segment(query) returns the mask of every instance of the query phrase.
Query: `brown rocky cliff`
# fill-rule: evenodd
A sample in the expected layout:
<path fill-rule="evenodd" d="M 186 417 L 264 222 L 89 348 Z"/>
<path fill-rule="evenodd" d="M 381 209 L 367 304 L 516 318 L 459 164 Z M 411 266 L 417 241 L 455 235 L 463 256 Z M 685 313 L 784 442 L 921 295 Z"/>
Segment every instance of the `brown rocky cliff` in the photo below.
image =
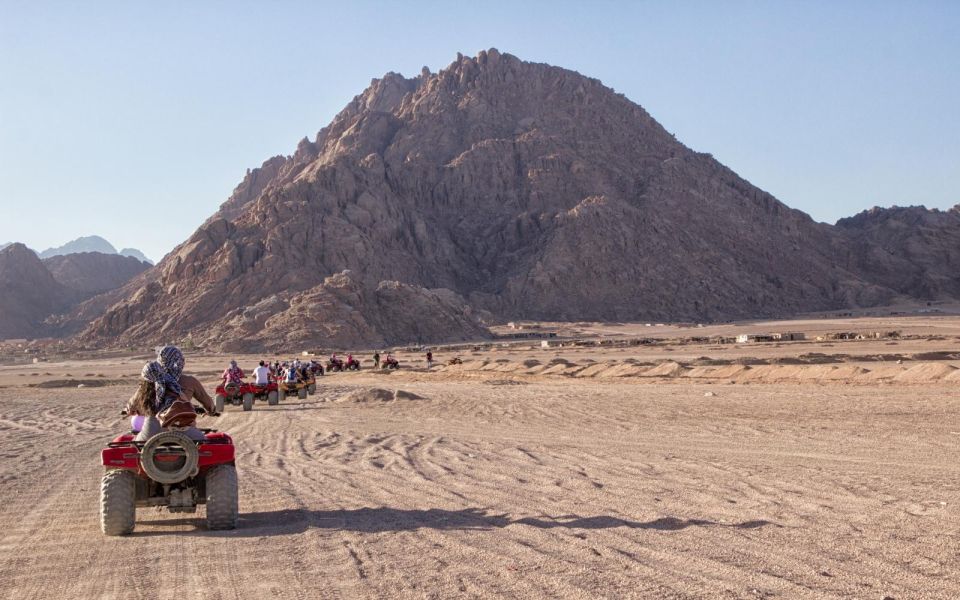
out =
<path fill-rule="evenodd" d="M 22 244 L 14 243 L 0 251 L 0 339 L 43 336 L 46 332 L 43 322 L 49 315 L 65 310 L 76 301 L 75 293 L 56 281 L 35 253 Z"/>
<path fill-rule="evenodd" d="M 84 299 L 120 287 L 135 276 L 147 270 L 150 265 L 132 257 L 117 255 L 110 255 L 97 252 L 85 252 L 54 256 L 42 261 L 56 281 L 68 288 L 75 291 Z"/>

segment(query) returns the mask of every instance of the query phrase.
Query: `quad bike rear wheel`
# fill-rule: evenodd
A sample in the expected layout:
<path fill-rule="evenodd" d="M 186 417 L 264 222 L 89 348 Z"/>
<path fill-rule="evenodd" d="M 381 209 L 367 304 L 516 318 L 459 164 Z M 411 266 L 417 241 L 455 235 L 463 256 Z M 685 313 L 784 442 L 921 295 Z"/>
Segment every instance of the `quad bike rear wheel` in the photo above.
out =
<path fill-rule="evenodd" d="M 216 412 L 221 413 L 223 412 L 226 399 L 224 395 L 218 393 L 215 397 L 215 408 Z"/>
<path fill-rule="evenodd" d="M 206 474 L 206 507 L 207 527 L 211 530 L 233 529 L 237 527 L 238 515 L 238 483 L 235 465 L 222 464 L 211 468 Z"/>
<path fill-rule="evenodd" d="M 135 528 L 135 477 L 132 472 L 120 469 L 111 469 L 104 474 L 101 481 L 100 508 L 100 518 L 101 530 L 105 535 L 114 536 L 130 534 Z"/>
<path fill-rule="evenodd" d="M 297 390 L 297 395 L 299 399 L 306 399 L 308 395 L 308 392 L 306 387 L 302 387 Z"/>
<path fill-rule="evenodd" d="M 312 394 L 316 393 L 316 389 L 317 389 L 316 383 L 313 383 L 308 386 L 308 394 Z"/>
<path fill-rule="evenodd" d="M 273 406 L 278 404 L 279 400 L 279 393 L 276 389 L 272 391 L 268 392 L 267 397 L 268 405 Z"/>
<path fill-rule="evenodd" d="M 198 470 L 199 453 L 196 443 L 184 433 L 179 431 L 165 431 L 151 437 L 145 444 L 141 452 L 140 461 L 141 467 L 148 477 L 161 484 L 170 484 L 177 483 L 197 474 Z"/>
<path fill-rule="evenodd" d="M 251 393 L 245 393 L 242 398 L 243 406 L 243 411 L 248 411 L 252 410 L 254 399 L 254 395 Z"/>

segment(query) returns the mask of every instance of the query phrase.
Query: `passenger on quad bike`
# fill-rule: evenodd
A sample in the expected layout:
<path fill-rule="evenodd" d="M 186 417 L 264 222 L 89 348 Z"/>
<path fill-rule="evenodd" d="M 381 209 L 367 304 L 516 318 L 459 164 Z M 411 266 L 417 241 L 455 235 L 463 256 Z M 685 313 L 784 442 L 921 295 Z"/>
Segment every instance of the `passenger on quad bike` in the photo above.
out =
<path fill-rule="evenodd" d="M 202 440 L 204 435 L 195 426 L 196 414 L 189 400 L 195 399 L 202 404 L 209 414 L 217 416 L 213 402 L 195 378 L 181 375 L 179 379 L 161 366 L 159 362 L 150 362 L 145 365 L 141 373 L 141 381 L 138 389 L 128 402 L 124 414 L 136 415 L 144 417 L 137 432 L 136 441 L 145 441 L 164 430 L 174 428 L 181 430 L 191 439 Z M 185 390 L 180 381 L 184 379 L 188 385 Z"/>
<path fill-rule="evenodd" d="M 221 378 L 224 385 L 232 383 L 237 385 L 242 384 L 245 377 L 243 370 L 238 366 L 236 360 L 231 360 L 230 365 L 222 374 Z"/>

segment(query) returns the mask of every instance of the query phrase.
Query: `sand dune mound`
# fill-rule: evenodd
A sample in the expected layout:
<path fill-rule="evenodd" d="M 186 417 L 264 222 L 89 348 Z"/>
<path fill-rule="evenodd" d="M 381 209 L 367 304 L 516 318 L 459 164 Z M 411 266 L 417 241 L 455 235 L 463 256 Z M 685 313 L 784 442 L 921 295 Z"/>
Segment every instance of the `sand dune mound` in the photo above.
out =
<path fill-rule="evenodd" d="M 677 377 L 683 374 L 687 370 L 680 364 L 673 361 L 667 361 L 656 366 L 642 373 L 642 376 L 647 377 Z"/>
<path fill-rule="evenodd" d="M 894 378 L 895 381 L 906 383 L 917 383 L 941 380 L 954 373 L 957 369 L 951 365 L 934 363 L 920 363 L 905 370 Z"/>
<path fill-rule="evenodd" d="M 365 403 L 388 402 L 402 400 L 414 400 L 425 399 L 421 396 L 404 390 L 399 390 L 393 391 L 381 388 L 363 388 L 355 390 L 344 395 L 339 398 L 339 402 L 354 403 Z"/>

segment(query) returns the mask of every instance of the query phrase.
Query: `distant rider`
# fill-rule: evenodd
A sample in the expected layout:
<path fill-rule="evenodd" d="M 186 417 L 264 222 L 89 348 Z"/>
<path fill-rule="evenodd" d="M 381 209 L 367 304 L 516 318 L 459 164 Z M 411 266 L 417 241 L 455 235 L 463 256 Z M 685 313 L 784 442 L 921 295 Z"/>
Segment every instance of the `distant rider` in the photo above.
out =
<path fill-rule="evenodd" d="M 230 365 L 223 373 L 221 377 L 222 380 L 225 385 L 230 384 L 241 384 L 245 375 L 244 373 L 235 360 L 231 360 Z"/>
<path fill-rule="evenodd" d="M 258 367 L 254 369 L 255 384 L 259 386 L 264 386 L 268 385 L 272 377 L 270 368 L 265 365 L 264 361 L 261 360 Z"/>

